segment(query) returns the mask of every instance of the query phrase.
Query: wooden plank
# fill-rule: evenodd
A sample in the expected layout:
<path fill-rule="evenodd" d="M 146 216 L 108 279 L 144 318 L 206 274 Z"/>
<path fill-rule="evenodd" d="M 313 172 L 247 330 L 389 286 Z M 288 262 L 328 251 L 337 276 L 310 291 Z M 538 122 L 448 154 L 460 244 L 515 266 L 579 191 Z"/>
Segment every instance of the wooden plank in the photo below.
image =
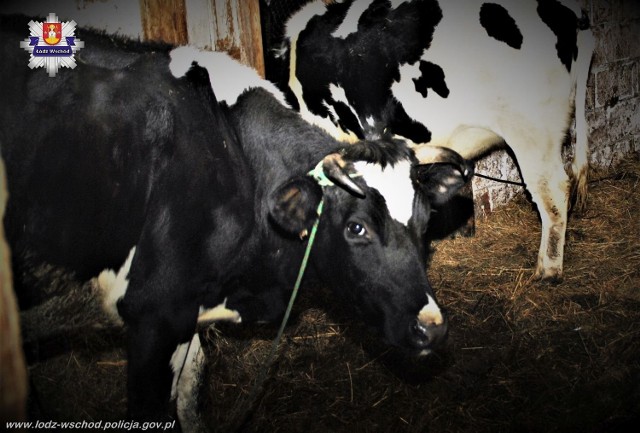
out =
<path fill-rule="evenodd" d="M 203 50 L 213 50 L 212 29 L 213 13 L 211 0 L 185 0 L 186 10 L 186 16 L 189 44 Z"/>
<path fill-rule="evenodd" d="M 259 0 L 140 0 L 144 39 L 162 41 L 178 45 L 190 44 L 201 49 L 212 49 L 216 51 L 225 51 L 243 64 L 253 67 L 263 78 L 265 72 L 260 19 Z"/>
<path fill-rule="evenodd" d="M 232 57 L 244 64 L 253 67 L 264 78 L 264 62 L 260 21 L 259 0 L 211 0 L 210 12 L 212 17 L 211 32 L 212 49 L 229 53 Z M 200 33 L 191 28 L 191 33 Z M 197 46 L 199 42 L 191 41 Z M 193 20 L 188 17 L 190 22 Z M 195 0 L 187 0 L 192 2 Z"/>
<path fill-rule="evenodd" d="M 260 17 L 259 0 L 239 0 L 242 5 L 239 9 L 240 23 L 241 46 L 242 52 L 240 61 L 253 67 L 264 78 L 265 72 L 263 44 Z"/>
<path fill-rule="evenodd" d="M 177 45 L 184 45 L 188 43 L 188 34 L 187 30 L 185 0 L 140 0 L 141 15 L 144 40 L 153 41 L 161 41 Z"/>

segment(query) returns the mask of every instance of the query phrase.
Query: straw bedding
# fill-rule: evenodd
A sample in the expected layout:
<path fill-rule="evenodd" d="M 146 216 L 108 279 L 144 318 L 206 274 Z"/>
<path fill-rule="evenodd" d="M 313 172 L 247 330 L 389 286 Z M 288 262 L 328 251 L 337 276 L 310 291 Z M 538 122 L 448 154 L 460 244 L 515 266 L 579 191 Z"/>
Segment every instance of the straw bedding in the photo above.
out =
<path fill-rule="evenodd" d="M 331 304 L 332 294 L 321 287 L 304 287 L 265 388 L 250 413 L 239 403 L 248 395 L 269 350 L 276 326 L 252 327 L 217 325 L 200 331 L 209 360 L 202 392 L 202 416 L 213 431 L 239 430 L 249 432 L 620 432 L 631 431 L 640 418 L 640 161 L 634 159 L 612 171 L 592 174 L 588 211 L 570 217 L 565 255 L 564 281 L 553 286 L 532 279 L 540 234 L 537 212 L 523 195 L 477 223 L 476 237 L 435 241 L 428 274 L 441 304 L 449 311 L 450 336 L 443 351 L 421 360 L 406 359 L 381 344 L 341 307 L 321 308 Z M 126 361 L 123 349 L 123 332 L 99 321 L 89 298 L 78 302 L 79 293 L 91 293 L 86 286 L 61 296 L 63 307 L 45 307 L 23 315 L 32 389 L 29 406 L 32 419 L 85 420 L 118 420 L 124 418 Z"/>

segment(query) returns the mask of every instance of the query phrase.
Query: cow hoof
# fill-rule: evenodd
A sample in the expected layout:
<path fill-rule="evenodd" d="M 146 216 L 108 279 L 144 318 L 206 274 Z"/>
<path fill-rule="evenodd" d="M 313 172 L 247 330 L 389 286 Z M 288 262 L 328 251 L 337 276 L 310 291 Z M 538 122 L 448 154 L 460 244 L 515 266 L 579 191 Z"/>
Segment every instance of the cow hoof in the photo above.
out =
<path fill-rule="evenodd" d="M 563 279 L 562 275 L 562 271 L 557 269 L 550 269 L 538 268 L 534 275 L 534 279 L 538 280 L 545 283 L 552 285 L 556 285 L 561 283 Z"/>

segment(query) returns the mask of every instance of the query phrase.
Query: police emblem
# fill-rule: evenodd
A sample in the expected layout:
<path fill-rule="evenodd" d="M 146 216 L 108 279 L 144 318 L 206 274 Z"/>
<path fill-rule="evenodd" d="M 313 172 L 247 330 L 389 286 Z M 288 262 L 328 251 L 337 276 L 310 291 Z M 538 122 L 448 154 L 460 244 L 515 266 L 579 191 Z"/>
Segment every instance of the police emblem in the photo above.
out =
<path fill-rule="evenodd" d="M 43 25 L 43 38 L 46 43 L 50 45 L 54 45 L 58 44 L 61 40 L 62 23 L 57 22 L 53 23 L 49 22 L 45 22 Z"/>
<path fill-rule="evenodd" d="M 84 42 L 75 37 L 76 21 L 60 22 L 54 13 L 50 13 L 44 22 L 29 21 L 30 37 L 20 42 L 20 46 L 30 53 L 28 66 L 32 69 L 42 67 L 46 69 L 50 77 L 55 77 L 60 67 L 66 67 L 72 69 L 76 68 L 75 54 L 79 49 L 84 48 Z"/>

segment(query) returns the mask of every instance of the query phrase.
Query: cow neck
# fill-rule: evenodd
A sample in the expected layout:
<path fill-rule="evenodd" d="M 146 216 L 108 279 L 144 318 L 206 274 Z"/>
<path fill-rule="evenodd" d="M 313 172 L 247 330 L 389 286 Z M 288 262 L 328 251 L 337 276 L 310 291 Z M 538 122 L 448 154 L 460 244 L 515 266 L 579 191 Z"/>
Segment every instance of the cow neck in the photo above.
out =
<path fill-rule="evenodd" d="M 320 220 L 324 207 L 324 188 L 335 185 L 325 174 L 322 167 L 323 162 L 322 160 L 307 174 L 315 179 L 322 188 L 323 192 L 323 196 L 320 201 L 317 208 L 317 216 L 310 233 L 305 251 L 298 273 L 288 305 L 276 336 L 272 343 L 270 351 L 255 383 L 247 398 L 239 403 L 237 408 L 238 418 L 232 425 L 242 425 L 245 419 L 244 418 L 250 414 L 258 396 L 261 392 L 268 373 L 275 360 L 276 353 L 281 341 L 284 330 L 288 321 L 294 304 L 305 272 L 308 264 L 311 250 L 315 240 Z"/>
<path fill-rule="evenodd" d="M 287 323 L 294 303 L 296 298 L 305 272 L 307 267 L 311 250 L 315 240 L 320 220 L 324 207 L 324 188 L 335 185 L 326 175 L 322 167 L 323 159 L 307 174 L 316 180 L 323 190 L 323 195 L 316 209 L 317 216 L 311 230 L 305 251 L 292 292 L 289 302 L 275 340 L 272 345 L 270 353 L 266 365 L 270 365 L 280 342 L 284 329 Z M 260 378 L 265 375 L 268 368 L 264 368 Z"/>

